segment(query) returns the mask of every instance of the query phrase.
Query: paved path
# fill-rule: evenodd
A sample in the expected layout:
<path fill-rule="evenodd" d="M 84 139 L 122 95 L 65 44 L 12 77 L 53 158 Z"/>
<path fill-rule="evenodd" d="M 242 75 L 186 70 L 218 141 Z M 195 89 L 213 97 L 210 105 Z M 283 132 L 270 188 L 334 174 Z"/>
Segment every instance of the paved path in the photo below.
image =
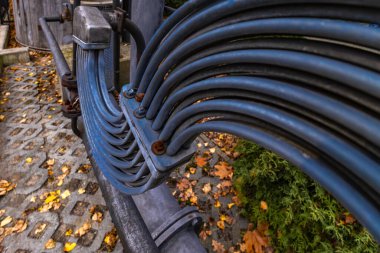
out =
<path fill-rule="evenodd" d="M 65 242 L 76 242 L 78 246 L 71 252 L 104 252 L 104 240 L 106 233 L 112 230 L 113 226 L 110 216 L 95 178 L 91 169 L 87 170 L 89 164 L 82 141 L 71 132 L 69 120 L 63 117 L 60 112 L 59 98 L 52 83 L 55 71 L 52 65 L 42 66 L 32 63 L 25 65 L 15 65 L 5 69 L 0 88 L 0 115 L 5 116 L 0 125 L 0 178 L 17 184 L 16 188 L 0 199 L 0 210 L 5 208 L 5 213 L 0 219 L 10 215 L 14 221 L 26 218 L 28 226 L 24 232 L 7 236 L 0 244 L 0 253 L 21 253 L 62 252 Z M 185 177 L 194 182 L 192 187 L 198 199 L 197 203 L 204 217 L 206 230 L 211 232 L 202 243 L 212 252 L 212 240 L 223 243 L 226 249 L 238 243 L 247 224 L 239 218 L 237 206 L 228 209 L 228 204 L 232 203 L 233 194 L 217 197 L 222 205 L 217 206 L 214 194 L 218 193 L 220 180 L 199 168 L 189 173 L 187 164 L 173 173 L 173 179 L 169 184 L 177 194 L 176 183 Z M 208 165 L 211 169 L 220 161 L 229 161 L 228 157 L 224 154 L 205 136 L 199 140 L 199 155 L 209 155 Z M 44 207 L 44 200 L 39 197 L 58 190 L 62 193 L 69 189 L 71 196 L 60 200 L 59 208 L 40 213 L 39 208 Z M 66 236 L 65 232 L 70 229 L 74 231 L 78 229 L 87 221 L 91 222 L 92 228 L 83 237 Z M 216 226 L 221 214 L 234 218 L 223 231 Z M 90 211 L 93 206 L 103 214 L 103 222 L 91 221 L 92 215 Z M 47 250 L 43 246 L 52 237 L 57 243 L 55 249 Z M 71 170 L 60 184 L 59 177 L 63 174 L 62 168 L 67 168 Z M 201 189 L 209 182 L 213 189 L 206 195 Z M 122 252 L 122 247 L 119 241 L 112 252 Z M 15 226 L 12 222 L 5 227 Z M 208 151 L 215 147 L 214 152 Z M 86 190 L 81 194 L 77 191 Z"/>
<path fill-rule="evenodd" d="M 105 234 L 114 227 L 94 175 L 90 169 L 88 174 L 77 171 L 89 164 L 81 140 L 72 133 L 69 120 L 61 116 L 57 97 L 54 88 L 51 84 L 54 72 L 52 67 L 43 67 L 32 64 L 28 66 L 16 65 L 6 69 L 3 77 L 4 81 L 0 88 L 2 97 L 1 114 L 5 116 L 4 122 L 0 123 L 0 164 L 1 178 L 17 184 L 16 189 L 10 192 L 4 197 L 0 198 L 0 209 L 5 209 L 5 216 L 10 216 L 15 219 L 26 217 L 22 214 L 27 210 L 28 227 L 24 232 L 7 237 L 0 245 L 0 252 L 17 253 L 63 252 L 64 242 L 76 242 L 78 246 L 71 252 L 100 252 Z M 70 196 L 61 201 L 61 206 L 56 210 L 42 213 L 37 210 L 43 204 L 39 197 L 45 193 L 60 190 L 62 194 L 67 189 L 71 192 Z M 92 229 L 84 237 L 78 238 L 71 236 L 65 236 L 65 232 L 71 228 L 74 231 L 82 226 L 86 221 L 91 220 L 90 208 L 95 206 L 103 213 L 104 218 L 101 223 L 91 221 Z M 64 180 L 62 186 L 57 186 L 57 177 L 63 174 L 61 170 L 63 166 L 70 168 L 70 173 Z M 52 237 L 57 243 L 55 248 L 49 251 L 44 249 L 45 244 Z M 49 176 L 47 161 L 54 158 L 54 164 L 50 170 L 54 174 Z M 41 228 L 41 224 L 47 224 L 41 233 L 35 233 L 36 229 Z M 122 252 L 120 242 L 113 252 Z M 87 190 L 84 194 L 77 193 L 80 188 Z M 27 163 L 27 158 L 32 158 L 32 163 Z M 35 196 L 37 200 L 32 203 L 31 199 Z"/>

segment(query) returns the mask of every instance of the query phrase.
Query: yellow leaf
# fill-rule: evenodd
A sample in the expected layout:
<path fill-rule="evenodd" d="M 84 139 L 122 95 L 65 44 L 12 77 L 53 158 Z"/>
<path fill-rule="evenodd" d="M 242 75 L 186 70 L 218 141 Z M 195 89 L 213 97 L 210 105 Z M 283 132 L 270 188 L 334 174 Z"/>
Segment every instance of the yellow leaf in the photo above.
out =
<path fill-rule="evenodd" d="M 229 210 L 230 209 L 236 204 L 234 203 L 229 203 L 228 206 Z"/>
<path fill-rule="evenodd" d="M 31 162 L 32 164 L 33 158 L 29 157 L 27 159 L 26 157 L 26 161 L 25 159 L 26 163 L 30 164 Z"/>
<path fill-rule="evenodd" d="M 221 220 L 217 222 L 217 226 L 222 230 L 224 230 L 225 226 L 224 222 L 225 221 Z"/>
<path fill-rule="evenodd" d="M 34 233 L 35 235 L 39 234 L 44 231 L 47 225 L 46 223 L 43 223 L 39 225 L 36 229 Z"/>
<path fill-rule="evenodd" d="M 221 204 L 219 200 L 217 200 L 214 204 L 215 207 L 217 208 L 221 207 Z"/>
<path fill-rule="evenodd" d="M 197 198 L 194 194 L 190 199 L 190 202 L 193 204 L 197 204 Z"/>
<path fill-rule="evenodd" d="M 36 201 L 36 196 L 34 196 L 30 199 L 30 203 L 31 202 L 35 203 Z"/>
<path fill-rule="evenodd" d="M 0 122 L 4 121 L 5 117 L 4 115 L 0 115 Z"/>
<path fill-rule="evenodd" d="M 192 167 L 190 168 L 189 169 L 189 170 L 191 174 L 195 174 L 197 170 L 196 168 Z"/>
<path fill-rule="evenodd" d="M 103 214 L 100 212 L 95 212 L 92 216 L 92 220 L 95 221 L 99 222 L 100 223 L 103 219 Z"/>
<path fill-rule="evenodd" d="M 83 188 L 80 188 L 78 191 L 79 194 L 83 194 L 87 191 Z"/>
<path fill-rule="evenodd" d="M 45 204 L 47 204 L 54 201 L 58 198 L 58 195 L 54 194 L 53 194 L 49 196 L 45 199 Z"/>
<path fill-rule="evenodd" d="M 49 159 L 47 162 L 48 167 L 49 166 L 53 166 L 55 163 L 55 159 Z"/>
<path fill-rule="evenodd" d="M 76 243 L 74 243 L 66 242 L 64 246 L 64 252 L 70 252 L 76 247 Z"/>
<path fill-rule="evenodd" d="M 1 221 L 0 226 L 1 227 L 3 227 L 7 225 L 11 222 L 12 222 L 13 218 L 10 216 L 7 217 Z"/>
<path fill-rule="evenodd" d="M 56 243 L 53 239 L 49 239 L 46 243 L 45 245 L 45 249 L 52 249 L 56 247 Z"/>
<path fill-rule="evenodd" d="M 65 236 L 71 236 L 73 232 L 73 230 L 72 229 L 68 229 L 65 233 Z"/>
<path fill-rule="evenodd" d="M 69 190 L 65 190 L 61 195 L 61 198 L 64 199 L 65 199 L 71 195 L 71 194 Z"/>
<path fill-rule="evenodd" d="M 216 152 L 216 148 L 210 148 L 209 150 L 211 154 L 212 152 L 212 154 Z"/>
<path fill-rule="evenodd" d="M 63 165 L 61 169 L 62 173 L 67 174 L 71 173 L 70 172 L 70 167 L 66 165 Z"/>

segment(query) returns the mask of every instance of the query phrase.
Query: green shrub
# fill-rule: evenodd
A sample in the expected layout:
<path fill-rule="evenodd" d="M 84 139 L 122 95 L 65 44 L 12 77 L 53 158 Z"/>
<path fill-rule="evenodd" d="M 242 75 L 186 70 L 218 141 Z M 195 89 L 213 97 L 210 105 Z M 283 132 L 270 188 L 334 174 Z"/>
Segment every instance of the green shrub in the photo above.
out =
<path fill-rule="evenodd" d="M 187 1 L 188 0 L 165 0 L 165 4 L 171 7 L 176 8 L 180 7 L 181 5 Z"/>
<path fill-rule="evenodd" d="M 330 195 L 319 185 L 298 169 L 272 152 L 246 141 L 241 141 L 238 145 L 236 150 L 242 154 L 234 163 L 235 172 L 234 183 L 243 207 L 243 213 L 252 223 L 265 222 L 269 224 L 269 232 L 271 244 L 277 252 L 379 252 L 379 246 L 365 229 Z M 266 211 L 260 208 L 261 201 L 265 201 L 269 207 Z"/>

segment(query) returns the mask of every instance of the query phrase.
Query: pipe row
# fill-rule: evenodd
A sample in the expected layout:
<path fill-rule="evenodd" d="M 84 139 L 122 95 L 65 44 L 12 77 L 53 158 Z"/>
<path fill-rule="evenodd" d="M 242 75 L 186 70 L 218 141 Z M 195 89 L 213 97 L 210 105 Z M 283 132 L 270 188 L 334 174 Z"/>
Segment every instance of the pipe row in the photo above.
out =
<path fill-rule="evenodd" d="M 380 48 L 379 43 L 380 31 L 375 24 L 379 23 L 380 5 L 379 1 L 331 0 L 279 0 L 235 1 L 221 0 L 211 1 L 193 0 L 186 3 L 169 17 L 148 43 L 137 69 L 136 79 L 124 89 L 136 90 L 142 101 L 120 97 L 124 113 L 129 122 L 137 122 L 145 127 L 139 130 L 137 138 L 143 140 L 154 133 L 159 134 L 155 142 L 163 145 L 164 153 L 158 155 L 153 149 L 139 145 L 155 160 L 147 166 L 160 167 L 160 173 L 169 173 L 175 166 L 162 166 L 167 161 L 179 161 L 189 150 L 191 144 L 198 135 L 207 131 L 227 132 L 255 142 L 280 154 L 322 185 L 346 207 L 380 242 L 380 196 Z M 132 108 L 138 108 L 139 118 L 133 116 Z"/>

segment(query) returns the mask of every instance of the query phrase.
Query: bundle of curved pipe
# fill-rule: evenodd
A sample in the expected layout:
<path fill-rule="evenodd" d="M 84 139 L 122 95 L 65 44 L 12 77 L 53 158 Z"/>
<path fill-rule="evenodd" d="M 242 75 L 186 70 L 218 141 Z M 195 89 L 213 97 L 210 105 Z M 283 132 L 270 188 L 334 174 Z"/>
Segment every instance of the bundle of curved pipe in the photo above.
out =
<path fill-rule="evenodd" d="M 157 185 L 167 178 L 172 170 L 190 159 L 193 152 L 192 144 L 197 136 L 208 131 L 229 133 L 254 142 L 279 154 L 318 182 L 343 204 L 380 242 L 380 27 L 380 1 L 370 0 L 190 0 L 168 18 L 148 44 L 139 63 L 135 80 L 123 88 L 119 107 L 114 96 L 107 91 L 102 71 L 104 63 L 102 53 L 85 53 L 79 49 L 78 64 L 80 73 L 97 72 L 81 77 L 79 88 L 82 110 L 87 132 L 96 161 L 110 181 L 122 191 L 132 194 L 140 193 Z"/>

